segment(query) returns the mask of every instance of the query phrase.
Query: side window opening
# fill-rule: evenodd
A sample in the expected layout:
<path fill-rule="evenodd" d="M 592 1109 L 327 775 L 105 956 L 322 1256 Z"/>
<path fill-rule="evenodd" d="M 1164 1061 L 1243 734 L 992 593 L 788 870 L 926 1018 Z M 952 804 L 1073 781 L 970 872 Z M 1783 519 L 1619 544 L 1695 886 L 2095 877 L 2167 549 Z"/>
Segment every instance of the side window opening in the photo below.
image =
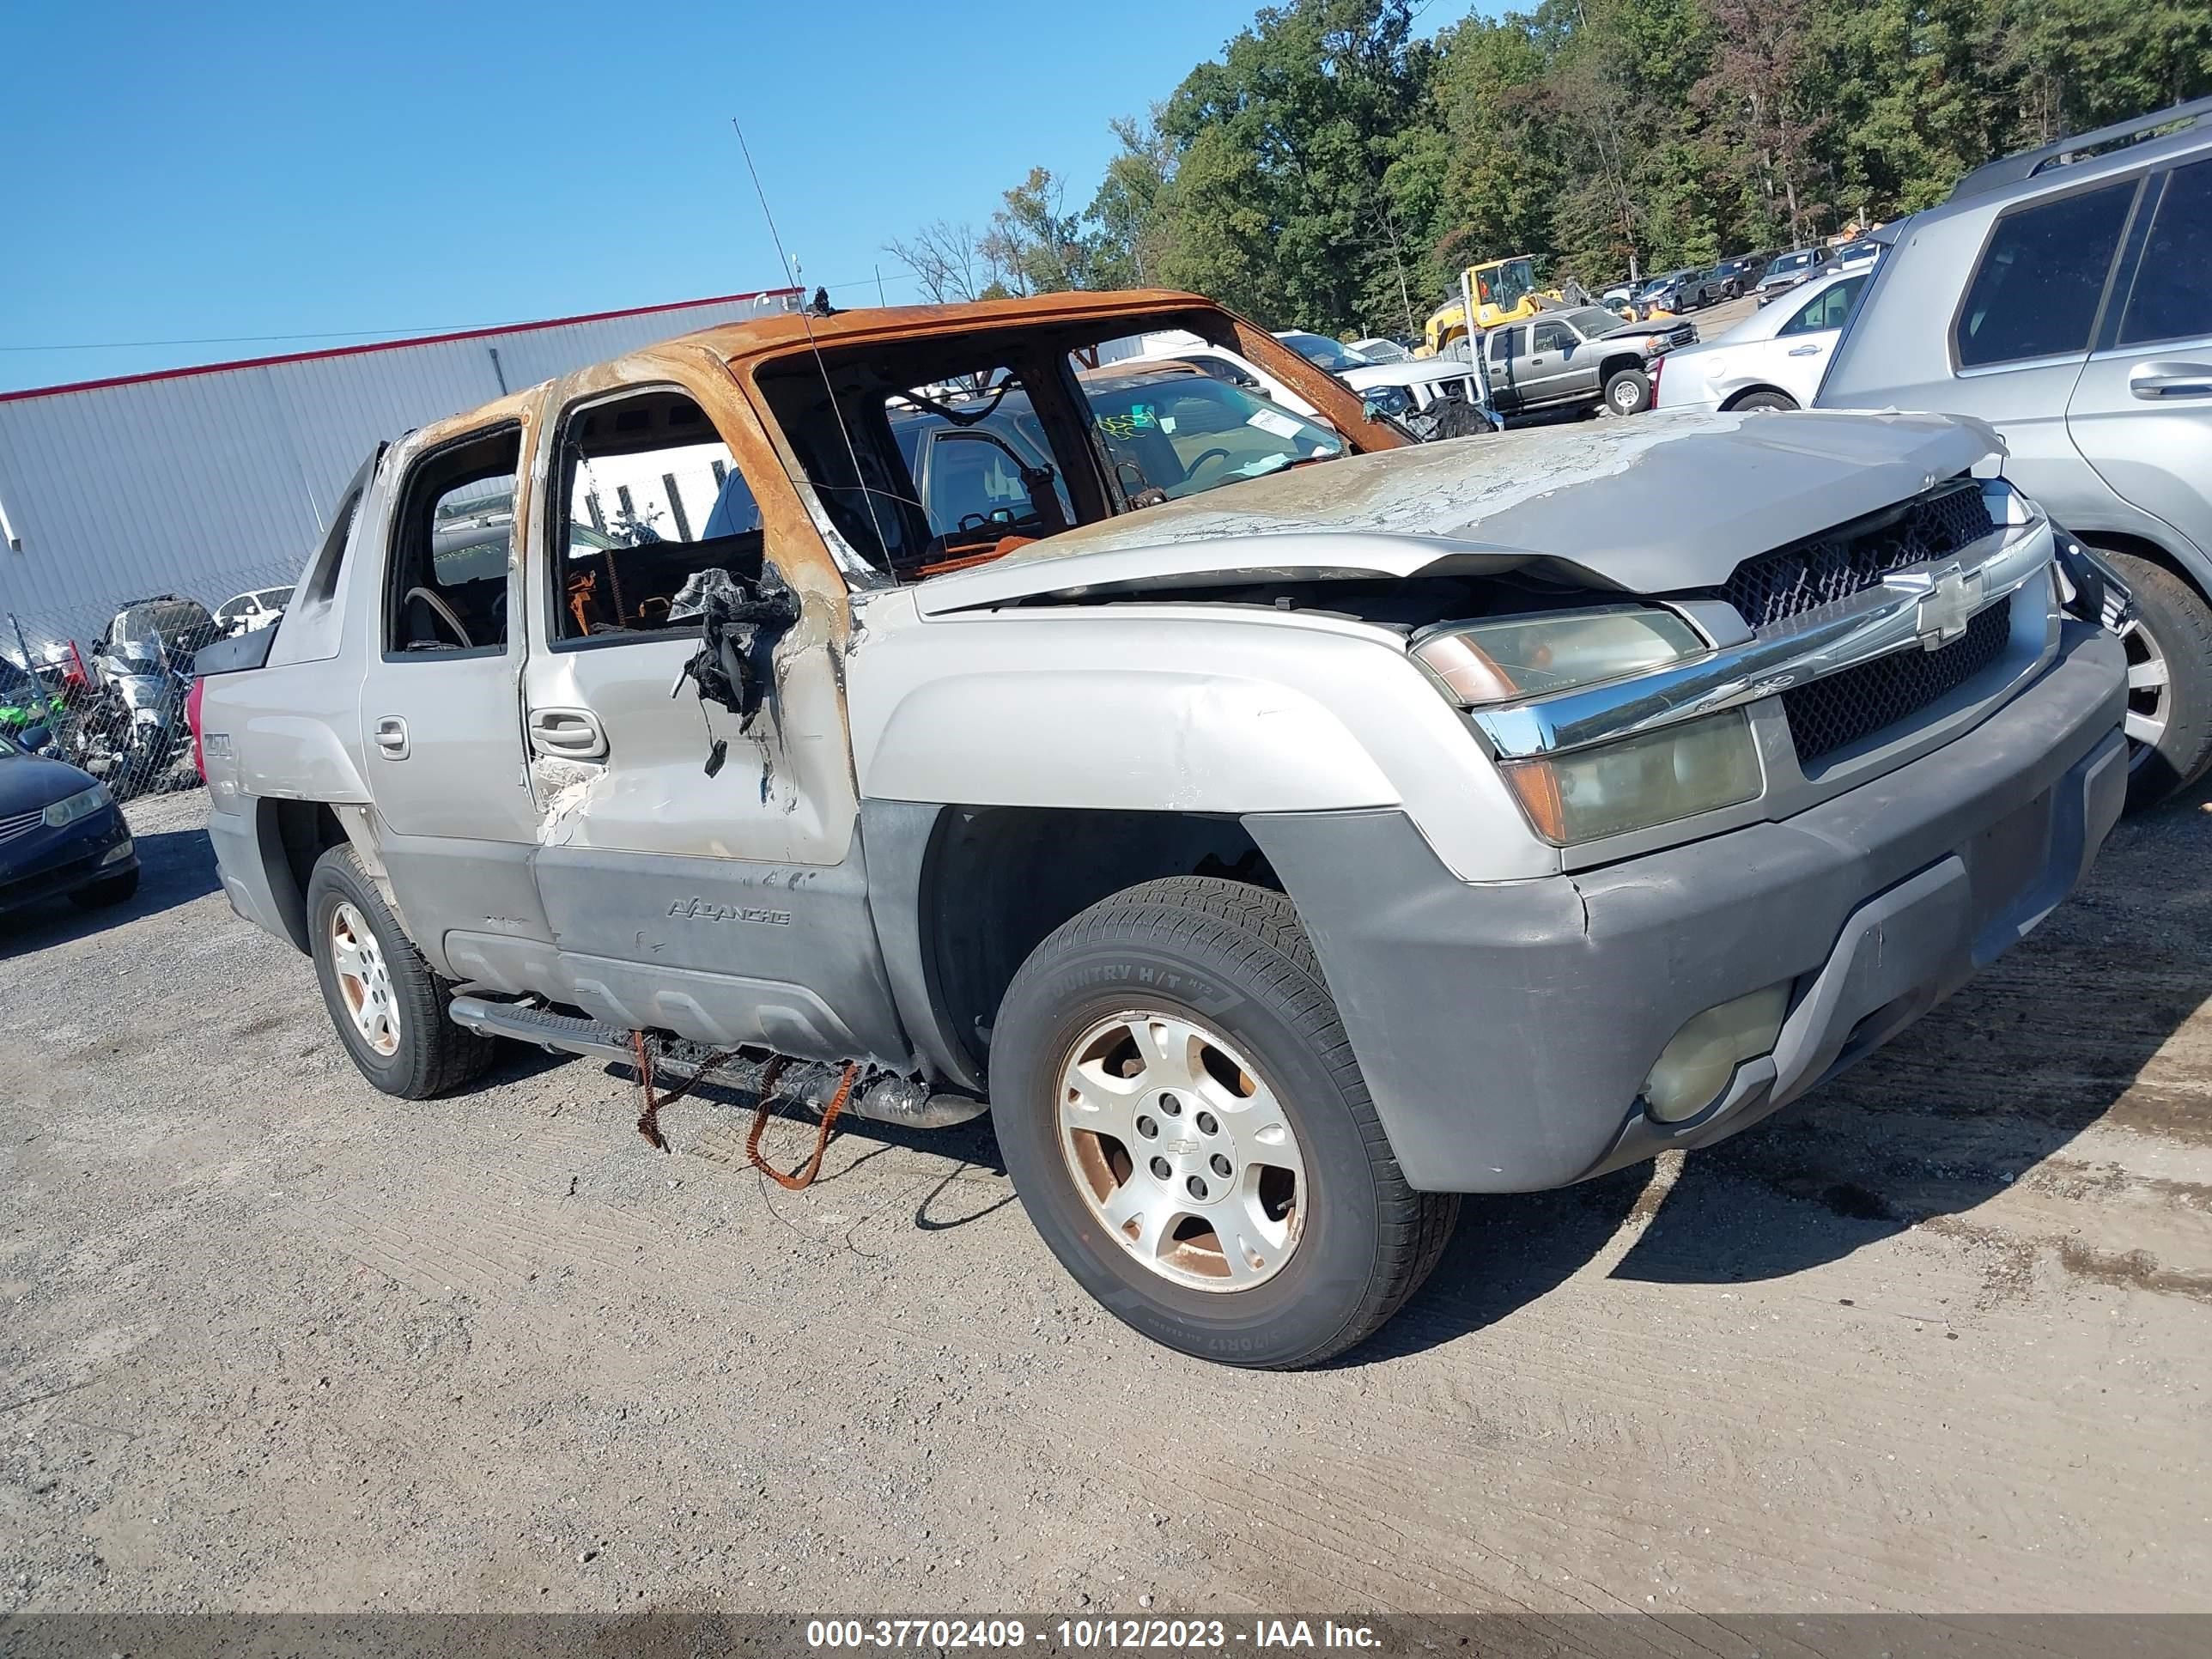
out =
<path fill-rule="evenodd" d="M 1103 348 L 1180 327 L 1189 313 L 1176 311 L 1149 329 L 1144 316 L 981 331 L 973 336 L 851 344 L 772 359 L 750 372 L 817 507 L 850 553 L 896 581 L 925 580 L 1159 501 L 1346 452 L 1357 445 L 1328 426 L 1299 416 L 1197 362 L 1113 356 Z M 1204 344 L 1234 351 L 1239 337 L 1226 325 Z M 1172 382 L 1177 411 L 1151 383 Z"/>
<path fill-rule="evenodd" d="M 555 642 L 642 637 L 696 627 L 696 611 L 685 591 L 703 571 L 721 570 L 748 583 L 761 576 L 764 536 L 757 502 L 732 456 L 694 399 L 674 390 L 658 390 L 573 410 L 564 419 L 557 460 L 558 495 L 566 514 L 551 515 L 557 540 L 548 560 L 554 591 L 549 633 Z"/>
<path fill-rule="evenodd" d="M 514 500 L 520 451 L 520 428 L 511 425 L 447 446 L 418 459 L 403 486 L 402 507 L 395 525 L 386 604 L 386 650 L 390 657 L 406 659 L 504 650 L 508 636 L 508 572 L 514 550 Z"/>
<path fill-rule="evenodd" d="M 913 495 L 932 533 L 919 561 L 899 574 L 930 574 L 992 556 L 1008 538 L 1035 539 L 1074 526 L 1078 515 L 1031 396 L 1012 368 L 1000 364 L 947 383 L 907 388 L 886 398 L 884 412 L 909 473 Z"/>
<path fill-rule="evenodd" d="M 1954 330 L 1954 346 L 1962 368 L 2087 352 L 2107 279 L 2138 181 L 2133 179 L 2011 211 L 1999 219 L 1967 290 Z"/>
<path fill-rule="evenodd" d="M 1535 327 L 1534 348 L 1535 351 L 1568 351 L 1576 343 L 1575 338 L 1564 325 L 1557 324 L 1540 324 Z"/>

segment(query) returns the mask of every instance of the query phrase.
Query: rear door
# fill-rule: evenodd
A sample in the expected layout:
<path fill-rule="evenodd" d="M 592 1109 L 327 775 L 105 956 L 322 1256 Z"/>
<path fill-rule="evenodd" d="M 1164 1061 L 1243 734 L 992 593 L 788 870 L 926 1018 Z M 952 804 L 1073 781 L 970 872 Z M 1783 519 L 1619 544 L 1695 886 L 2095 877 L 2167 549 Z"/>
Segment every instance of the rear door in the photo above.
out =
<path fill-rule="evenodd" d="M 1933 386 L 1930 406 L 1990 421 L 2003 433 L 2011 453 L 2007 471 L 2063 520 L 2067 502 L 2104 495 L 2106 488 L 2087 465 L 2068 429 L 2068 407 L 2085 365 L 2142 179 L 2136 175 L 2094 184 L 2010 208 L 1995 219 L 1951 324 L 1954 374 L 1948 385 Z"/>
<path fill-rule="evenodd" d="M 1807 300 L 1795 302 L 1794 313 L 1778 329 L 1773 343 L 1764 349 L 1773 361 L 1768 365 L 1771 377 L 1802 406 L 1811 407 L 1843 326 L 1871 273 L 1861 272 L 1837 280 Z"/>
<path fill-rule="evenodd" d="M 1525 368 L 1527 325 L 1510 325 L 1492 329 L 1480 343 L 1486 352 L 1494 406 L 1502 414 L 1516 412 L 1525 406 L 1521 390 Z"/>
<path fill-rule="evenodd" d="M 479 977 L 465 940 L 487 935 L 542 964 L 550 933 L 529 868 L 537 824 L 524 769 L 518 697 L 526 643 L 517 626 L 515 508 L 520 459 L 528 450 L 528 422 L 512 417 L 428 447 L 412 447 L 395 462 L 395 510 L 387 517 L 382 585 L 372 608 L 376 631 L 358 702 L 366 776 L 380 823 L 379 846 L 411 932 L 463 977 Z"/>
<path fill-rule="evenodd" d="M 755 483 L 792 495 L 757 429 L 707 412 L 735 408 L 736 389 L 720 363 L 674 349 L 631 365 L 668 376 L 607 390 L 605 376 L 580 380 L 548 434 L 527 577 L 531 638 L 523 713 L 538 817 L 535 868 L 541 902 L 558 940 L 564 1000 L 620 1026 L 660 1028 L 719 1047 L 750 1043 L 816 1060 L 903 1052 L 867 904 L 848 738 L 834 643 L 845 636 L 844 588 L 808 580 L 793 562 L 810 557 L 830 570 L 824 550 L 765 524 Z M 750 592 L 769 562 L 790 573 L 799 617 L 754 665 L 763 692 L 752 720 L 701 696 L 684 671 L 702 644 L 699 594 L 732 579 Z M 725 430 L 751 444 L 751 466 L 742 466 Z"/>
<path fill-rule="evenodd" d="M 2082 370 L 2066 413 L 2069 433 L 2087 462 L 2118 494 L 2212 553 L 2212 160 L 2207 158 L 2153 178 L 2138 215 L 2137 255 L 2107 307 L 2096 349 Z"/>

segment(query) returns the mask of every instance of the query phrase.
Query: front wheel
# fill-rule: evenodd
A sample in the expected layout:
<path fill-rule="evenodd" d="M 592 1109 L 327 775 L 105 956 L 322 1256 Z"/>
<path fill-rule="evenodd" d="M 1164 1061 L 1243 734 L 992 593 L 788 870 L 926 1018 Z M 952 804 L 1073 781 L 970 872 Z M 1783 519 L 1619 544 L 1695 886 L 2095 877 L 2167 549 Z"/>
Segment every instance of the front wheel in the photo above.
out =
<path fill-rule="evenodd" d="M 495 1055 L 495 1041 L 462 1029 L 447 1017 L 449 988 L 431 969 L 386 903 L 349 843 L 328 849 L 319 860 L 308 882 L 306 905 L 318 977 L 332 1023 L 358 1069 L 380 1091 L 419 1100 L 443 1093 L 481 1074 Z"/>
<path fill-rule="evenodd" d="M 1797 410 L 1800 406 L 1796 400 L 1785 393 L 1770 391 L 1755 392 L 1742 398 L 1729 406 L 1731 410 L 1766 410 L 1786 411 Z"/>
<path fill-rule="evenodd" d="M 1359 1344 L 1390 1317 L 1435 1266 L 1457 1213 L 1457 1196 L 1415 1193 L 1399 1170 L 1306 937 L 1284 896 L 1227 881 L 1194 877 L 1154 881 L 1115 894 L 1075 917 L 1040 945 L 1014 978 L 995 1025 L 991 1076 L 994 1119 L 1002 1154 L 1027 1212 L 1049 1249 L 1094 1298 L 1141 1334 L 1185 1353 L 1225 1364 L 1283 1370 L 1316 1364 Z"/>
<path fill-rule="evenodd" d="M 1642 370 L 1624 369 L 1609 378 L 1606 384 L 1604 395 L 1607 406 L 1614 415 L 1627 416 L 1640 412 L 1650 407 L 1651 398 L 1650 380 Z"/>
<path fill-rule="evenodd" d="M 2103 554 L 2134 594 L 2137 616 L 2120 632 L 2127 662 L 2129 694 L 2124 728 L 2130 748 L 2129 811 L 2139 811 L 2165 800 L 2199 777 L 2212 763 L 2212 609 L 2191 586 L 2166 568 L 2138 556 L 2109 550 Z"/>

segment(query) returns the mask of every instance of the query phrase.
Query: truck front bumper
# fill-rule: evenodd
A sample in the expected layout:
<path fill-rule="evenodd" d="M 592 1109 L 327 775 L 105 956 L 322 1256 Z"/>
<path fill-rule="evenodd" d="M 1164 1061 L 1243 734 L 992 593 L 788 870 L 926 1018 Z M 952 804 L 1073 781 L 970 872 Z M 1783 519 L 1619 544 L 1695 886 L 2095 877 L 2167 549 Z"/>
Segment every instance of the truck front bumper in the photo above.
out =
<path fill-rule="evenodd" d="M 2122 809 L 2126 783 L 2124 661 L 2117 641 L 2070 623 L 2051 669 L 1978 727 L 1932 753 L 1787 820 L 1753 826 L 1592 871 L 1529 882 L 1465 884 L 1443 867 L 1409 818 L 1395 811 L 1253 816 L 1245 821 L 1297 903 L 1401 1166 L 1414 1187 L 1437 1191 L 1523 1191 L 1559 1187 L 1676 1147 L 1699 1147 L 1746 1127 L 1891 1039 L 2033 928 L 2081 881 Z M 1787 981 L 1790 1008 L 1772 1053 L 1742 1063 L 1715 1103 L 1684 1123 L 1662 1124 L 1644 1112 L 1638 1093 L 1661 1050 L 1696 1014 Z"/>

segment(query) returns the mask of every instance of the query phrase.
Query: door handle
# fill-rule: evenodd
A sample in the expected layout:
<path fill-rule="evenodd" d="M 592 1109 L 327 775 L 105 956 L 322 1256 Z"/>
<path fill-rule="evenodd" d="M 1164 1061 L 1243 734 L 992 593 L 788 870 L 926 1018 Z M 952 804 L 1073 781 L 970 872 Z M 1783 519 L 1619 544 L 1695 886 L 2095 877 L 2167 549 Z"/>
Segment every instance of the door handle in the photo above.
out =
<path fill-rule="evenodd" d="M 596 716 L 587 708 L 550 708 L 532 710 L 529 724 L 533 747 L 540 753 L 564 758 L 591 760 L 605 758 L 609 747 L 605 733 Z"/>
<path fill-rule="evenodd" d="M 2155 400 L 2169 397 L 2212 397 L 2212 365 L 2181 361 L 2155 361 L 2136 363 L 2129 374 L 2130 391 L 2137 398 Z"/>
<path fill-rule="evenodd" d="M 387 716 L 378 720 L 374 730 L 375 742 L 380 750 L 390 760 L 404 760 L 410 753 L 409 734 L 405 721 L 399 717 Z"/>
<path fill-rule="evenodd" d="M 1815 345 L 1805 345 L 1790 349 L 1786 355 L 1794 357 L 1814 355 L 1820 349 Z"/>

